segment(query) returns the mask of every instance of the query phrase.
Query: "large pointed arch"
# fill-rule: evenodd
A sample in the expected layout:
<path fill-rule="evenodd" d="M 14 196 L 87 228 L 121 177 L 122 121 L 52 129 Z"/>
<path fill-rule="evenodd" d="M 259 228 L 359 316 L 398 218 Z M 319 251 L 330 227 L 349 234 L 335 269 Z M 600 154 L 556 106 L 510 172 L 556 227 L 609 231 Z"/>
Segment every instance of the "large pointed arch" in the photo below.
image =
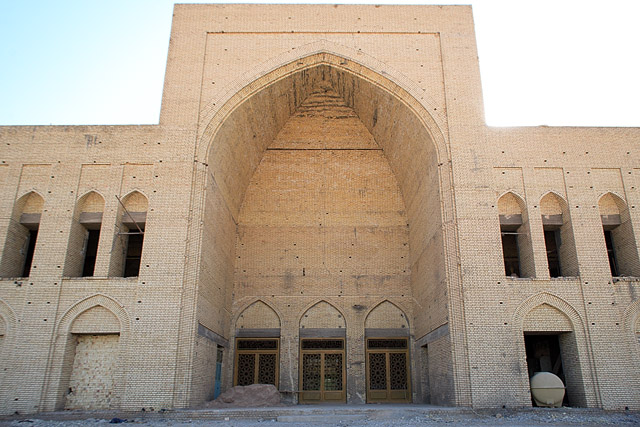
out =
<path fill-rule="evenodd" d="M 198 306 L 199 316 L 211 317 L 220 307 L 221 301 L 226 301 L 224 310 L 232 311 L 232 295 L 223 269 L 216 272 L 217 277 L 199 273 L 213 271 L 214 260 L 236 260 L 235 246 L 220 243 L 234 235 L 245 193 L 267 147 L 316 83 L 323 80 L 330 80 L 332 87 L 354 111 L 382 149 L 396 179 L 406 206 L 409 250 L 408 259 L 411 273 L 411 285 L 422 298 L 451 302 L 434 308 L 428 314 L 417 312 L 414 321 L 416 336 L 423 336 L 449 321 L 459 326 L 451 329 L 451 350 L 442 364 L 451 366 L 457 384 L 451 404 L 470 405 L 468 359 L 466 353 L 466 335 L 463 319 L 460 267 L 457 261 L 457 233 L 452 185 L 452 175 L 445 122 L 438 119 L 439 112 L 426 97 L 424 91 L 405 79 L 390 75 L 384 66 L 353 60 L 348 56 L 322 50 L 304 54 L 296 53 L 296 58 L 278 57 L 262 70 L 215 96 L 201 116 L 194 168 L 194 187 L 190 211 L 205 230 L 216 230 L 199 239 L 196 228 L 191 230 L 194 244 L 189 246 L 191 265 L 198 281 L 197 292 L 211 294 L 212 289 L 218 297 Z M 185 335 L 196 322 L 184 319 Z M 430 306 L 426 299 L 417 303 Z"/>
<path fill-rule="evenodd" d="M 205 162 L 221 189 L 232 212 L 237 213 L 249 181 L 267 146 L 318 79 L 330 77 L 336 82 L 336 89 L 355 111 L 376 139 L 387 139 L 379 136 L 379 127 L 391 132 L 401 133 L 409 129 L 419 132 L 400 144 L 383 147 L 408 204 L 419 187 L 416 173 L 424 165 L 423 156 L 431 158 L 430 173 L 440 175 L 436 183 L 441 192 L 450 186 L 449 155 L 445 123 L 433 117 L 438 110 L 425 100 L 426 93 L 421 89 L 417 93 L 410 82 L 400 77 L 390 78 L 388 67 L 372 64 L 368 67 L 349 58 L 328 52 L 318 52 L 295 60 L 279 58 L 277 66 L 255 72 L 252 79 L 243 80 L 243 85 L 227 90 L 228 98 L 216 99 L 204 112 L 196 152 L 196 161 Z M 381 103 L 359 102 L 354 93 L 366 93 L 367 99 L 379 99 Z M 246 125 L 251 116 L 260 117 L 260 122 L 254 126 Z M 382 119 L 392 113 L 396 114 L 383 126 L 379 126 Z M 241 155 L 245 164 L 241 168 L 235 164 Z M 230 135 L 236 138 L 230 143 Z M 402 162 L 412 163 L 409 167 Z"/>
<path fill-rule="evenodd" d="M 427 127 L 436 129 L 441 133 L 436 138 L 440 157 L 446 156 L 447 150 L 444 145 L 448 134 L 445 115 L 438 109 L 437 104 L 424 89 L 401 73 L 373 57 L 349 47 L 326 40 L 319 40 L 298 47 L 271 60 L 265 62 L 245 73 L 228 86 L 223 88 L 213 96 L 213 100 L 207 103 L 201 113 L 198 136 L 201 141 L 208 141 L 216 131 L 216 127 L 220 125 L 233 110 L 248 97 L 276 81 L 298 72 L 323 64 L 331 65 L 357 74 L 390 92 L 404 91 L 408 96 L 401 95 L 424 120 Z M 199 147 L 198 154 L 199 159 L 205 159 L 210 147 Z"/>
<path fill-rule="evenodd" d="M 79 301 L 69 308 L 65 312 L 60 319 L 56 328 L 56 336 L 60 336 L 69 333 L 73 321 L 80 315 L 93 307 L 100 306 L 110 311 L 119 320 L 121 329 L 120 334 L 128 334 L 130 329 L 130 323 L 129 316 L 125 309 L 123 304 L 108 296 L 103 294 L 95 294 Z"/>

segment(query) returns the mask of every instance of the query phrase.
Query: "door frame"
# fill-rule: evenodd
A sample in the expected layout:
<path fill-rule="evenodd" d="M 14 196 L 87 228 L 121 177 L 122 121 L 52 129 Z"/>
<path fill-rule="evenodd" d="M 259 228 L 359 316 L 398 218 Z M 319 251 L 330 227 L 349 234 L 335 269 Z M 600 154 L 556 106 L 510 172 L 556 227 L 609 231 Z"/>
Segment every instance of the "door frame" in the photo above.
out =
<path fill-rule="evenodd" d="M 246 337 L 236 337 L 234 360 L 234 375 L 233 382 L 234 386 L 238 386 L 238 361 L 240 354 L 254 354 L 257 356 L 254 361 L 254 382 L 259 378 L 259 354 L 275 354 L 275 387 L 279 389 L 279 367 L 280 359 L 279 361 L 280 339 L 278 338 L 266 338 L 262 337 L 258 338 Z M 239 341 L 275 341 L 276 345 L 275 349 L 239 349 Z"/>
<path fill-rule="evenodd" d="M 344 337 L 324 338 L 305 337 L 300 339 L 299 350 L 299 388 L 298 399 L 299 403 L 307 404 L 322 403 L 346 403 L 346 340 Z M 340 390 L 341 395 L 340 399 L 324 400 L 325 393 L 335 393 L 339 391 L 331 391 L 324 390 L 324 372 L 325 366 L 324 362 L 326 354 L 342 354 L 342 390 Z M 304 374 L 303 369 L 304 369 L 303 356 L 306 354 L 321 354 L 320 371 L 320 390 L 317 391 L 320 393 L 320 399 L 305 399 L 303 387 Z M 303 349 L 303 341 L 342 341 L 342 349 L 328 349 L 324 348 L 314 349 Z"/>
<path fill-rule="evenodd" d="M 366 385 L 366 403 L 410 403 L 412 400 L 411 375 L 411 366 L 409 346 L 410 342 L 409 337 L 396 337 L 365 337 L 365 363 Z M 369 357 L 370 353 L 385 353 L 385 371 L 387 387 L 386 391 L 388 397 L 385 399 L 371 399 Z M 404 398 L 396 399 L 389 396 L 391 392 L 390 369 L 390 359 L 389 354 L 402 354 L 406 355 L 405 363 L 406 367 L 406 376 L 407 388 L 404 394 Z M 406 344 L 405 348 L 379 348 L 369 349 L 369 340 L 404 340 Z"/>

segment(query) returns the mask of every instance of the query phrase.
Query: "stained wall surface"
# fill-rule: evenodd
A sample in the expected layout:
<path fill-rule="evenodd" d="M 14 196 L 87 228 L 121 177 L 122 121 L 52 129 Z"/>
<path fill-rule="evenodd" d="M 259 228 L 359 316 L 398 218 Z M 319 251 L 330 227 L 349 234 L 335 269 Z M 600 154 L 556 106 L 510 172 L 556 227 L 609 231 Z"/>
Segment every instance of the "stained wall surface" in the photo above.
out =
<path fill-rule="evenodd" d="M 530 334 L 545 334 L 558 341 L 572 406 L 640 409 L 639 287 L 640 171 L 639 128 L 489 128 L 484 124 L 481 87 L 470 6 L 179 5 L 175 6 L 160 124 L 151 126 L 0 126 L 0 354 L 7 369 L 0 370 L 0 413 L 30 413 L 75 406 L 133 410 L 193 406 L 213 397 L 218 350 L 222 350 L 222 390 L 233 385 L 235 339 L 253 334 L 279 337 L 280 390 L 293 402 L 298 386 L 300 338 L 312 333 L 346 339 L 346 402 L 367 401 L 365 337 L 382 335 L 407 338 L 412 402 L 481 407 L 531 406 L 525 339 Z M 520 276 L 506 276 L 502 250 L 501 215 L 519 215 L 524 222 L 518 229 Z M 145 225 L 139 275 L 124 278 L 129 240 L 137 228 L 124 213 L 127 205 Z M 559 278 L 550 275 L 545 236 L 550 220 L 561 216 L 559 251 L 564 268 Z M 100 217 L 100 231 L 93 275 L 83 276 L 87 232 Z M 111 398 L 68 398 L 69 387 L 94 387 L 112 378 Z M 34 230 L 38 230 L 28 274 L 23 271 Z M 612 252 L 619 270 L 610 269 Z M 77 366 L 91 367 L 82 376 Z M 614 238 L 607 249 L 606 232 Z"/>

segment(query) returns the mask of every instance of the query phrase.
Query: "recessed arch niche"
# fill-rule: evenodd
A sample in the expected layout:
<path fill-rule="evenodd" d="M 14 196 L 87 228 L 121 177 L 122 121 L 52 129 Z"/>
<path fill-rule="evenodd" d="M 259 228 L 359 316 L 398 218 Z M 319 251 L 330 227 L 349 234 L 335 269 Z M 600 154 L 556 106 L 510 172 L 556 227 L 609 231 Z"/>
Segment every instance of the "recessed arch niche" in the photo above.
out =
<path fill-rule="evenodd" d="M 392 288 L 408 300 L 413 297 L 421 306 L 410 321 L 417 336 L 422 336 L 449 321 L 450 313 L 462 316 L 457 307 L 449 307 L 450 283 L 457 283 L 456 269 L 448 268 L 456 250 L 444 250 L 455 246 L 449 163 L 443 132 L 425 109 L 411 95 L 382 75 L 344 58 L 322 52 L 257 78 L 223 105 L 203 131 L 198 155 L 203 161 L 197 165 L 204 192 L 202 211 L 203 238 L 200 247 L 198 317 L 200 323 L 220 327 L 215 332 L 228 337 L 229 323 L 241 301 L 251 298 L 269 298 L 280 311 L 291 313 L 284 296 L 324 296 L 341 297 L 365 295 L 380 301 Z M 380 225 L 391 220 L 391 227 L 379 233 Z M 358 251 L 359 237 L 369 243 Z M 333 238 L 322 237 L 330 226 Z M 453 364 L 449 353 L 442 366 Z M 391 270 L 384 263 L 393 258 Z M 342 226 L 342 238 L 334 236 Z M 358 275 L 357 269 L 370 270 Z M 352 192 L 348 198 L 339 193 Z M 392 281 L 401 276 L 401 284 Z"/>

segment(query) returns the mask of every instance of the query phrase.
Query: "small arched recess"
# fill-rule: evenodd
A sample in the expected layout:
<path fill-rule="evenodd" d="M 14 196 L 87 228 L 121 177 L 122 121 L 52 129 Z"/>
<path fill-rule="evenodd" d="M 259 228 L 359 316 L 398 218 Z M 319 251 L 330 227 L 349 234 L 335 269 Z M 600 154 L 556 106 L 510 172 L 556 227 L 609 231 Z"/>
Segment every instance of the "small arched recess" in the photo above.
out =
<path fill-rule="evenodd" d="M 640 260 L 633 227 L 629 210 L 627 205 L 622 198 L 609 191 L 599 199 L 598 204 L 602 224 L 610 270 L 613 277 L 626 276 L 640 277 Z"/>
<path fill-rule="evenodd" d="M 45 383 L 45 391 L 41 405 L 45 410 L 74 409 L 116 409 L 121 407 L 126 387 L 126 350 L 129 342 L 130 326 L 129 317 L 122 304 L 110 297 L 101 294 L 97 294 L 77 302 L 64 313 L 55 329 L 54 336 L 53 350 Z"/>
<path fill-rule="evenodd" d="M 526 205 L 522 198 L 513 192 L 508 192 L 499 197 L 497 202 L 499 217 L 501 238 L 505 275 L 509 277 L 535 277 L 535 269 L 533 251 L 530 232 L 530 225 Z"/>
<path fill-rule="evenodd" d="M 579 272 L 577 256 L 570 214 L 566 201 L 556 193 L 552 192 L 548 192 L 540 199 L 540 207 L 549 272 L 551 277 L 572 276 L 577 276 Z"/>
<path fill-rule="evenodd" d="M 545 371 L 554 373 L 564 381 L 566 388 L 565 405 L 584 407 L 596 404 L 597 396 L 593 383 L 588 383 L 594 369 L 588 355 L 586 335 L 583 319 L 574 307 L 566 301 L 550 293 L 542 292 L 528 298 L 515 310 L 513 323 L 516 343 L 521 365 L 522 379 L 521 377 L 523 402 L 531 403 L 529 379 L 535 372 Z"/>
<path fill-rule="evenodd" d="M 37 191 L 30 191 L 21 197 L 15 202 L 2 255 L 0 262 L 0 277 L 27 277 L 31 274 L 32 265 L 36 249 L 36 244 L 42 215 L 44 208 L 44 199 Z"/>

